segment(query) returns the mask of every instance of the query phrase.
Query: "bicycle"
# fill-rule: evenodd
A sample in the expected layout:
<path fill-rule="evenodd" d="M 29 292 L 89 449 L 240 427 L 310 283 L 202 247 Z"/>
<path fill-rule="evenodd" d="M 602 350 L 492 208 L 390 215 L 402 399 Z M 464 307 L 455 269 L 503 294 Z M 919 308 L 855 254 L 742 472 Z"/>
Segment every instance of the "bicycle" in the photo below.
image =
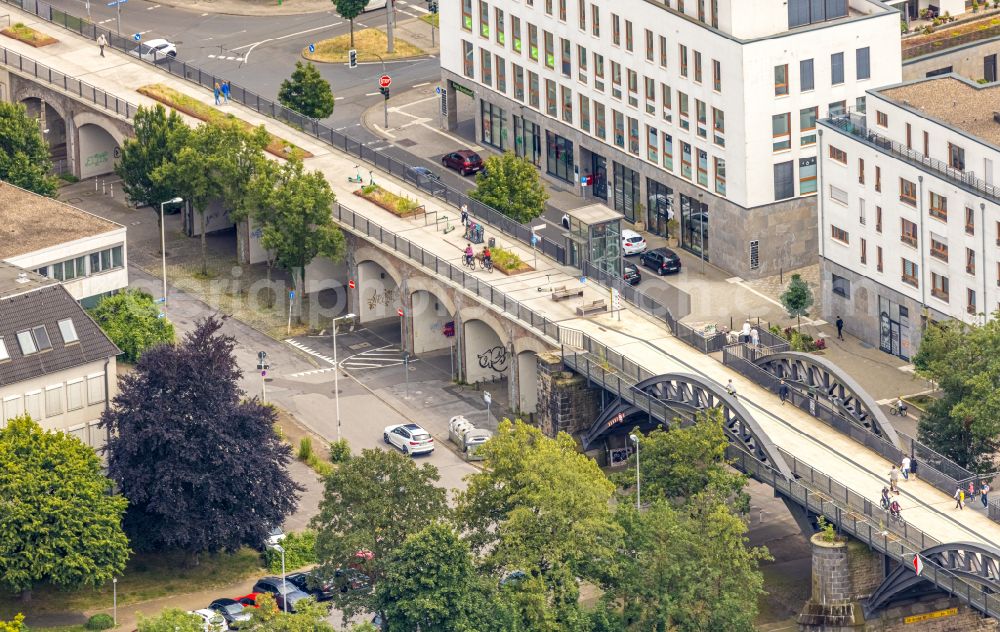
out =
<path fill-rule="evenodd" d="M 465 255 L 465 264 L 473 273 L 476 269 L 476 261 L 474 256 Z"/>
<path fill-rule="evenodd" d="M 481 258 L 480 263 L 482 269 L 488 272 L 493 272 L 493 266 L 492 259 Z"/>
<path fill-rule="evenodd" d="M 347 180 L 350 183 L 362 183 L 363 179 L 360 173 L 359 169 L 359 165 L 355 165 L 356 172 L 356 176 L 348 176 Z"/>

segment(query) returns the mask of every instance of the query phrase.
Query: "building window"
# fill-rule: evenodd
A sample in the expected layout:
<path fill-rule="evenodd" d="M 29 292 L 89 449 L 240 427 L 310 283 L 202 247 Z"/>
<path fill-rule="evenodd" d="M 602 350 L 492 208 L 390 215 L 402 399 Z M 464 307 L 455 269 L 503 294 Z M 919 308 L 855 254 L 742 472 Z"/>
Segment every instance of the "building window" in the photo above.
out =
<path fill-rule="evenodd" d="M 525 96 L 524 73 L 523 68 L 516 64 L 512 64 L 514 83 L 514 98 L 519 101 L 523 102 Z"/>
<path fill-rule="evenodd" d="M 513 50 L 519 53 L 522 52 L 521 27 L 521 23 L 520 18 L 511 15 L 511 24 L 512 44 Z"/>
<path fill-rule="evenodd" d="M 481 82 L 486 85 L 492 87 L 492 56 L 490 52 L 484 49 L 480 49 L 481 73 Z"/>
<path fill-rule="evenodd" d="M 529 58 L 535 61 L 538 61 L 539 57 L 538 34 L 537 27 L 529 22 L 528 26 L 529 54 Z"/>
<path fill-rule="evenodd" d="M 546 130 L 547 154 L 547 173 L 566 182 L 574 182 L 574 149 L 571 141 Z"/>
<path fill-rule="evenodd" d="M 942 261 L 947 262 L 948 260 L 948 247 L 946 239 L 931 232 L 930 239 L 930 255 Z"/>
<path fill-rule="evenodd" d="M 645 109 L 646 113 L 655 116 L 656 114 L 656 81 L 650 77 L 644 77 L 644 85 Z"/>
<path fill-rule="evenodd" d="M 876 111 L 876 122 L 878 126 L 884 127 L 888 127 L 888 117 L 886 113 L 880 111 Z"/>
<path fill-rule="evenodd" d="M 619 46 L 621 42 L 621 32 L 620 17 L 616 14 L 612 14 L 612 41 L 614 45 Z"/>
<path fill-rule="evenodd" d="M 104 373 L 96 375 L 91 375 L 87 377 L 87 382 L 88 404 L 93 405 L 103 402 L 105 400 L 104 379 Z"/>
<path fill-rule="evenodd" d="M 877 233 L 881 233 L 883 225 L 882 218 L 882 210 L 881 206 L 876 206 L 876 222 L 875 229 Z"/>
<path fill-rule="evenodd" d="M 606 113 L 605 106 L 595 100 L 594 105 L 595 131 L 597 137 L 602 139 L 606 138 Z"/>
<path fill-rule="evenodd" d="M 682 77 L 688 77 L 688 50 L 687 46 L 683 45 L 679 45 L 680 69 L 680 73 Z"/>
<path fill-rule="evenodd" d="M 949 142 L 948 146 L 949 166 L 960 171 L 965 171 L 965 158 L 964 149 Z"/>
<path fill-rule="evenodd" d="M 846 114 L 846 101 L 842 100 L 837 102 L 833 102 L 828 105 L 829 117 L 837 117 L 842 116 Z"/>
<path fill-rule="evenodd" d="M 687 143 L 681 142 L 681 176 L 688 180 L 692 180 L 692 147 Z"/>
<path fill-rule="evenodd" d="M 487 2 L 480 0 L 479 4 L 480 22 L 480 36 L 488 39 L 490 35 L 489 20 L 489 8 Z"/>
<path fill-rule="evenodd" d="M 838 85 L 844 83 L 844 54 L 840 52 L 831 55 L 831 67 L 832 85 Z"/>
<path fill-rule="evenodd" d="M 629 152 L 635 155 L 639 155 L 639 124 L 637 119 L 628 116 L 628 148 Z"/>
<path fill-rule="evenodd" d="M 905 135 L 906 145 L 907 149 L 912 149 L 912 129 L 911 124 L 907 122 L 905 125 Z"/>
<path fill-rule="evenodd" d="M 74 323 L 71 318 L 66 318 L 68 319 L 58 320 L 58 327 L 64 343 L 65 344 L 79 341 L 78 335 L 76 331 Z M 0 359 L 3 359 L 1 353 L 0 355 Z"/>
<path fill-rule="evenodd" d="M 633 25 L 631 21 L 627 20 L 625 22 L 625 46 L 627 51 L 633 52 Z"/>
<path fill-rule="evenodd" d="M 975 275 L 976 273 L 975 250 L 966 247 L 966 272 L 971 275 Z"/>
<path fill-rule="evenodd" d="M 715 174 L 715 190 L 719 195 L 726 196 L 726 174 L 725 169 L 726 167 L 724 158 L 714 158 Z"/>
<path fill-rule="evenodd" d="M 925 157 L 929 157 L 929 134 L 926 130 L 923 133 L 923 153 Z"/>
<path fill-rule="evenodd" d="M 662 111 L 661 113 L 663 120 L 670 122 L 672 119 L 672 112 L 671 114 L 672 105 L 671 88 L 665 84 L 661 84 Z"/>
<path fill-rule="evenodd" d="M 702 186 L 708 188 L 708 155 L 706 151 L 698 149 L 697 154 L 697 183 Z"/>
<path fill-rule="evenodd" d="M 594 52 L 594 74 L 595 80 L 594 85 L 596 90 L 604 92 L 604 80 L 605 76 L 604 65 L 604 56 Z"/>
<path fill-rule="evenodd" d="M 673 141 L 672 136 L 666 133 L 663 133 L 663 167 L 671 171 L 673 170 Z"/>
<path fill-rule="evenodd" d="M 696 99 L 696 116 L 698 125 L 697 132 L 698 136 L 702 138 L 707 138 L 707 107 L 705 103 L 699 99 Z"/>
<path fill-rule="evenodd" d="M 625 122 L 624 115 L 620 112 L 616 110 L 612 110 L 613 114 L 614 136 L 614 144 L 621 148 L 625 148 Z"/>
<path fill-rule="evenodd" d="M 800 91 L 805 92 L 814 90 L 814 64 L 813 59 L 800 60 Z"/>
<path fill-rule="evenodd" d="M 668 67 L 667 66 L 668 56 L 668 44 L 666 36 L 659 36 L 659 65 L 664 68 Z"/>
<path fill-rule="evenodd" d="M 875 184 L 874 182 L 876 192 L 881 192 L 881 169 L 877 164 L 875 167 Z"/>
<path fill-rule="evenodd" d="M 844 205 L 848 205 L 848 193 L 842 189 L 831 184 L 830 187 L 830 195 L 831 199 Z"/>
<path fill-rule="evenodd" d="M 841 242 L 845 244 L 849 244 L 849 236 L 848 232 L 836 226 L 831 225 L 831 237 L 835 240 Z"/>
<path fill-rule="evenodd" d="M 53 417 L 62 414 L 63 410 L 63 385 L 59 385 L 46 387 L 45 392 L 45 413 L 46 417 Z"/>
<path fill-rule="evenodd" d="M 846 165 L 847 161 L 847 154 L 842 150 L 830 144 L 829 149 L 829 157 L 833 160 Z"/>
<path fill-rule="evenodd" d="M 612 96 L 617 99 L 621 99 L 622 95 L 621 89 L 622 83 L 621 65 L 615 61 L 611 61 L 612 87 Z"/>
<path fill-rule="evenodd" d="M 800 110 L 800 132 L 803 134 L 799 142 L 803 146 L 811 145 L 816 143 L 817 137 L 815 132 L 816 128 L 816 121 L 818 117 L 818 107 L 805 108 Z"/>
<path fill-rule="evenodd" d="M 571 78 L 572 72 L 572 47 L 571 43 L 568 39 L 560 38 L 561 50 L 561 71 L 564 77 Z"/>
<path fill-rule="evenodd" d="M 551 69 L 555 69 L 554 38 L 553 34 L 543 30 L 544 56 L 544 63 L 547 68 Z"/>
<path fill-rule="evenodd" d="M 498 55 L 494 55 L 497 79 L 496 85 L 497 91 L 503 94 L 506 94 L 507 83 L 506 62 L 503 58 Z"/>
<path fill-rule="evenodd" d="M 473 45 L 469 42 L 462 40 L 463 48 L 463 72 L 466 77 L 470 78 L 474 78 L 474 74 Z"/>
<path fill-rule="evenodd" d="M 869 47 L 865 47 L 856 50 L 856 74 L 858 80 L 865 80 L 870 78 L 870 51 Z"/>
<path fill-rule="evenodd" d="M 717 92 L 721 92 L 722 86 L 721 67 L 721 63 L 717 60 L 712 59 L 713 71 L 713 90 Z"/>
<path fill-rule="evenodd" d="M 793 160 L 773 165 L 773 176 L 775 201 L 794 197 L 794 165 Z"/>
<path fill-rule="evenodd" d="M 567 18 L 567 0 L 559 0 L 559 19 L 565 22 Z"/>
<path fill-rule="evenodd" d="M 690 114 L 689 109 L 689 99 L 686 93 L 678 91 L 680 125 L 682 129 L 686 130 L 690 128 L 690 123 L 689 118 Z"/>
<path fill-rule="evenodd" d="M 88 273 L 86 266 L 87 256 L 83 256 L 49 265 L 54 279 L 61 281 L 69 281 L 78 278 L 87 277 Z M 101 269 L 92 265 L 91 267 L 90 274 L 96 273 L 101 271 Z M 107 251 L 109 257 L 110 255 L 110 250 Z M 93 254 L 90 259 L 93 261 Z M 94 253 L 99 255 L 101 253 Z"/>
<path fill-rule="evenodd" d="M 845 298 L 850 298 L 850 280 L 835 274 L 832 277 L 832 292 Z"/>
<path fill-rule="evenodd" d="M 919 268 L 917 264 L 904 258 L 901 259 L 902 268 L 901 281 L 915 287 L 919 287 L 918 274 Z"/>
<path fill-rule="evenodd" d="M 540 106 L 540 99 L 539 76 L 535 73 L 530 71 L 528 72 L 529 82 L 528 84 L 529 88 L 529 106 L 538 109 Z"/>
<path fill-rule="evenodd" d="M 864 185 L 865 183 L 865 164 L 863 158 L 858 158 L 858 180 L 859 184 Z"/>
<path fill-rule="evenodd" d="M 647 138 L 647 159 L 655 163 L 659 163 L 659 153 L 658 149 L 659 139 L 659 133 L 657 129 L 648 125 L 646 126 Z"/>
<path fill-rule="evenodd" d="M 462 0 L 462 27 L 466 30 L 471 32 L 473 24 L 472 9 L 472 0 Z"/>
<path fill-rule="evenodd" d="M 553 80 L 547 79 L 545 80 L 546 90 L 546 113 L 555 119 L 558 115 L 558 108 L 556 84 Z"/>
<path fill-rule="evenodd" d="M 970 235 L 974 235 L 975 231 L 975 217 L 974 210 L 970 207 L 965 207 L 965 232 Z"/>
<path fill-rule="evenodd" d="M 506 138 L 507 134 L 506 123 L 506 118 L 504 110 L 498 106 L 489 103 L 484 100 L 480 102 L 481 104 L 481 115 L 482 141 L 486 144 L 501 150 L 506 149 Z"/>
<path fill-rule="evenodd" d="M 724 137 L 725 131 L 725 121 L 724 112 L 714 107 L 712 108 L 713 116 L 713 125 L 714 135 L 713 142 L 717 145 L 725 147 L 725 141 Z"/>
<path fill-rule="evenodd" d="M 591 7 L 591 29 L 592 35 L 596 37 L 600 37 L 600 10 L 597 4 L 593 4 Z"/>
<path fill-rule="evenodd" d="M 2 337 L 0 337 L 0 361 L 7 360 L 10 358 L 6 345 Z"/>
<path fill-rule="evenodd" d="M 899 197 L 900 201 L 910 206 L 916 206 L 916 184 L 903 178 L 900 178 L 900 190 Z"/>
<path fill-rule="evenodd" d="M 772 123 L 773 151 L 781 151 L 789 149 L 791 146 L 790 113 L 785 113 L 772 116 Z"/>
<path fill-rule="evenodd" d="M 949 300 L 949 278 L 931 271 L 931 279 L 932 283 L 931 294 L 935 297 L 946 302 Z"/>
<path fill-rule="evenodd" d="M 503 10 L 496 8 L 495 10 L 496 38 L 496 42 L 502 46 L 505 45 L 505 19 Z"/>
<path fill-rule="evenodd" d="M 917 225 L 913 222 L 906 219 L 901 219 L 901 241 L 911 246 L 916 247 L 917 243 Z"/>
<path fill-rule="evenodd" d="M 863 265 L 867 265 L 867 242 L 865 238 L 860 238 L 860 263 Z"/>
<path fill-rule="evenodd" d="M 583 31 L 587 30 L 586 29 L 586 17 L 587 13 L 586 8 L 586 0 L 578 0 L 578 28 Z"/>
<path fill-rule="evenodd" d="M 933 217 L 947 222 L 947 198 L 931 191 L 930 196 L 930 203 L 929 214 Z"/>
<path fill-rule="evenodd" d="M 590 102 L 589 98 L 581 94 L 579 97 L 579 105 L 580 127 L 585 132 L 590 133 L 591 129 L 590 118 Z"/>
<path fill-rule="evenodd" d="M 702 83 L 703 71 L 702 54 L 698 51 L 694 51 L 694 81 L 698 83 Z"/>
<path fill-rule="evenodd" d="M 568 88 L 564 86 L 560 86 L 562 101 L 562 121 L 572 124 L 573 120 L 573 114 L 572 91 Z"/>
<path fill-rule="evenodd" d="M 654 33 L 648 29 L 645 29 L 645 57 L 648 62 L 653 62 L 655 58 L 654 41 Z"/>
<path fill-rule="evenodd" d="M 774 92 L 776 96 L 783 96 L 789 94 L 788 65 L 779 65 L 774 67 Z"/>
<path fill-rule="evenodd" d="M 858 199 L 859 213 L 859 225 L 866 225 L 866 212 L 865 201 L 862 197 Z"/>
<path fill-rule="evenodd" d="M 972 314 L 977 314 L 976 296 L 976 292 L 971 289 L 967 289 L 967 313 Z"/>
<path fill-rule="evenodd" d="M 878 272 L 884 272 L 883 251 L 882 246 L 876 246 L 876 268 Z"/>
<path fill-rule="evenodd" d="M 799 187 L 800 195 L 813 194 L 817 191 L 817 157 L 799 159 Z"/>
<path fill-rule="evenodd" d="M 848 0 L 801 0 L 788 0 L 788 28 L 793 28 L 840 18 L 848 16 Z"/>
<path fill-rule="evenodd" d="M 586 84 L 588 81 L 588 52 L 585 47 L 577 45 L 577 52 L 578 74 L 578 80 Z"/>

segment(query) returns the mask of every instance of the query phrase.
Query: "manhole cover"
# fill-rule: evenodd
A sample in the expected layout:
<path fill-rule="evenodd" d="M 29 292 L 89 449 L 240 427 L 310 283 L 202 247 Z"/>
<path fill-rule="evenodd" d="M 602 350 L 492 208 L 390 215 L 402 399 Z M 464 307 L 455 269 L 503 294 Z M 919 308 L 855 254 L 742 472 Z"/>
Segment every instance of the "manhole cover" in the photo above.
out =
<path fill-rule="evenodd" d="M 82 201 L 82 198 L 76 197 L 70 199 L 66 201 L 71 204 L 76 204 Z"/>
<path fill-rule="evenodd" d="M 349 346 L 350 349 L 355 350 L 363 349 L 371 346 L 371 344 L 367 342 L 361 342 L 361 343 L 350 345 Z"/>
<path fill-rule="evenodd" d="M 95 195 L 95 192 L 88 191 L 81 194 L 85 197 L 89 197 Z"/>
<path fill-rule="evenodd" d="M 402 147 L 411 147 L 417 144 L 416 142 L 410 139 L 401 139 L 396 142 L 396 144 Z"/>

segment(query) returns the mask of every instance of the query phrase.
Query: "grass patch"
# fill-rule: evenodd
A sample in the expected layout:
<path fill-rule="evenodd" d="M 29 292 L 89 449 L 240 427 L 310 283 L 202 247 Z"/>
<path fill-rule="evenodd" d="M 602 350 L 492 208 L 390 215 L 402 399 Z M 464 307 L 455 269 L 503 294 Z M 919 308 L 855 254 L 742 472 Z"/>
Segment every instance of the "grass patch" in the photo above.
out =
<path fill-rule="evenodd" d="M 439 12 L 434 14 L 427 14 L 421 15 L 420 19 L 424 21 L 435 28 L 439 28 Z"/>
<path fill-rule="evenodd" d="M 353 193 L 367 200 L 403 219 L 424 214 L 423 206 L 414 199 L 392 193 L 376 184 L 363 186 Z"/>
<path fill-rule="evenodd" d="M 69 184 L 79 182 L 79 178 L 69 172 L 65 172 L 58 174 L 58 178 Z"/>
<path fill-rule="evenodd" d="M 253 128 L 251 124 L 230 114 L 225 113 L 188 95 L 162 84 L 150 84 L 136 89 L 139 93 L 158 101 L 169 107 L 205 122 L 213 123 L 228 120 L 235 120 L 248 128 Z M 314 156 L 309 152 L 298 147 L 292 143 L 269 132 L 270 140 L 265 150 L 270 153 L 281 158 L 287 158 L 294 156 L 304 159 Z"/>
<path fill-rule="evenodd" d="M 387 38 L 384 32 L 374 28 L 369 28 L 355 32 L 354 40 L 359 62 L 379 61 L 374 55 L 378 54 L 385 60 L 402 59 L 422 56 L 427 53 L 409 42 L 396 37 L 394 41 L 394 53 L 387 53 Z M 319 41 L 315 45 L 315 52 L 309 52 L 308 48 L 302 50 L 302 56 L 311 61 L 327 63 L 348 62 L 348 52 L 351 48 L 350 33 L 333 38 Z"/>
<path fill-rule="evenodd" d="M 527 264 L 515 253 L 511 250 L 498 246 L 491 248 L 491 256 L 493 265 L 496 270 L 508 275 L 518 274 L 532 270 L 531 266 Z"/>
<path fill-rule="evenodd" d="M 260 554 L 254 550 L 246 548 L 232 554 L 200 555 L 198 566 L 189 566 L 183 553 L 136 554 L 130 560 L 118 583 L 118 606 L 169 596 L 227 586 L 255 575 L 259 575 L 263 569 Z M 50 586 L 41 586 L 33 591 L 32 601 L 25 604 L 15 595 L 0 591 L 0 619 L 9 619 L 27 607 L 34 613 L 81 612 L 112 607 L 112 583 L 108 582 L 100 587 L 66 591 Z M 73 630 L 84 628 L 81 626 L 73 626 Z"/>
<path fill-rule="evenodd" d="M 901 399 L 908 404 L 922 412 L 926 412 L 927 408 L 939 398 L 929 394 L 923 394 L 921 395 L 906 396 Z"/>
<path fill-rule="evenodd" d="M 316 539 L 315 531 L 308 529 L 300 533 L 288 533 L 281 543 L 285 551 L 285 569 L 287 573 L 317 562 L 315 551 Z M 282 567 L 282 558 L 280 553 L 268 547 L 264 554 L 267 561 L 267 567 L 270 572 L 280 574 Z"/>
<path fill-rule="evenodd" d="M 0 30 L 0 34 L 7 36 L 35 47 L 41 47 L 57 43 L 58 40 L 50 36 L 35 30 L 22 23 L 18 22 L 9 27 Z"/>

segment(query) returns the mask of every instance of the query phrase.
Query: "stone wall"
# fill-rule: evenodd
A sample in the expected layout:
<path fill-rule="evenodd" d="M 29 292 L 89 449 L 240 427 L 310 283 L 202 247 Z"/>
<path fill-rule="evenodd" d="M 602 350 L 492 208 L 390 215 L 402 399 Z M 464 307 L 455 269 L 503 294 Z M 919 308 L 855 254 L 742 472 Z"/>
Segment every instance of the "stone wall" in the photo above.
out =
<path fill-rule="evenodd" d="M 547 436 L 554 437 L 560 432 L 576 434 L 589 428 L 600 412 L 600 390 L 589 387 L 585 378 L 564 370 L 561 357 L 558 351 L 538 354 L 538 425 Z"/>
<path fill-rule="evenodd" d="M 999 629 L 997 619 L 987 618 L 965 605 L 961 604 L 958 599 L 946 596 L 898 603 L 884 610 L 877 619 L 866 622 L 865 632 L 994 632 Z M 932 615 L 922 620 L 921 615 Z"/>
<path fill-rule="evenodd" d="M 851 599 L 855 600 L 867 598 L 875 591 L 885 578 L 884 556 L 869 548 L 861 542 L 853 539 L 848 542 L 848 563 L 851 589 L 850 593 Z"/>

